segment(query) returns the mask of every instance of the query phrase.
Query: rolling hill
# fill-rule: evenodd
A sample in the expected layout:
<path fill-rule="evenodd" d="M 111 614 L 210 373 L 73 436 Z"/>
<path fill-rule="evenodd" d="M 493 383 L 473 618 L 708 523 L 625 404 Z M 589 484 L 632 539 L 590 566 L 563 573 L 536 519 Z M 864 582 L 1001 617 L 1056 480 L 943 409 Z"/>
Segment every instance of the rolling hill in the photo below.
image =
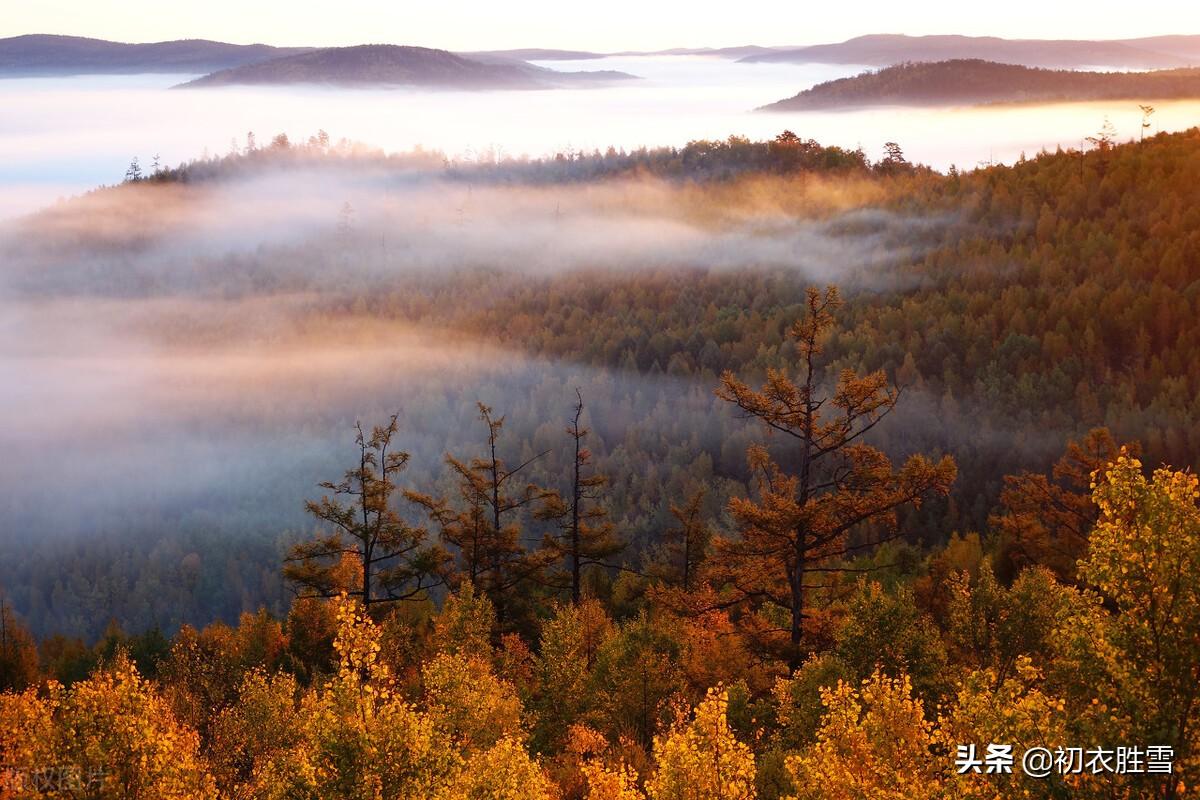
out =
<path fill-rule="evenodd" d="M 86 74 L 174 73 L 187 74 L 204 73 L 306 52 L 312 48 L 282 48 L 261 44 L 241 45 L 197 39 L 135 44 L 69 36 L 34 34 L 0 39 L 0 76 L 41 76 Z"/>
<path fill-rule="evenodd" d="M 580 72 L 561 72 L 517 61 L 489 59 L 484 61 L 464 57 L 444 50 L 396 45 L 362 45 L 349 47 L 327 48 L 219 71 L 180 85 L 189 88 L 197 88 L 236 85 L 328 84 L 341 86 L 390 85 L 420 86 L 453 89 L 534 89 L 626 79 L 634 76 L 614 71 Z"/>
<path fill-rule="evenodd" d="M 819 84 L 790 98 L 765 106 L 759 110 L 778 111 L 848 108 L 879 105 L 971 105 L 1004 102 L 1060 102 L 1127 99 L 1133 101 L 1200 98 L 1200 69 L 1179 69 L 1148 72 L 1089 72 L 1044 69 L 997 63 L 977 59 L 903 64 Z"/>
<path fill-rule="evenodd" d="M 916 61 L 927 62 L 960 59 L 979 59 L 1034 67 L 1057 68 L 1105 67 L 1133 69 L 1160 69 L 1186 67 L 1200 62 L 1200 36 L 1173 36 L 1117 41 L 1051 40 L 1016 40 L 993 37 L 972 37 L 953 35 L 916 36 L 882 34 L 857 37 L 844 42 L 751 54 L 739 60 L 744 62 L 824 63 L 884 66 Z"/>

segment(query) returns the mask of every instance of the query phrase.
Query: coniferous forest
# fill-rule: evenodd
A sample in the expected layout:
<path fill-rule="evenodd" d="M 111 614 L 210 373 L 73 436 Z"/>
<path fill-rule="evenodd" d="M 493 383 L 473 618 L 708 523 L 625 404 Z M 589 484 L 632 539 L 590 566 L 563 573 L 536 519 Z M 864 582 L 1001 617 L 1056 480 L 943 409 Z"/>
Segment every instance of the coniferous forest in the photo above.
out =
<path fill-rule="evenodd" d="M 144 173 L 25 218 L 4 245 L 7 282 L 46 316 L 123 346 L 142 364 L 194 365 L 182 386 L 135 419 L 112 423 L 122 436 L 144 425 L 188 483 L 175 489 L 114 456 L 108 485 L 82 483 L 71 441 L 100 436 L 87 420 L 37 434 L 27 456 L 63 465 L 59 482 L 3 490 L 18 531 L 0 544 L 0 798 L 557 798 L 687 800 L 1190 797 L 1200 786 L 1200 340 L 1200 129 L 1121 143 L 1103 130 L 1084 147 L 946 173 L 911 163 L 893 142 L 879 159 L 784 132 L 772 140 L 695 141 L 684 147 L 461 163 L 427 151 L 393 156 L 319 134 L 304 142 L 238 143 L 229 154 Z M 269 236 L 273 209 L 296 175 L 346 202 L 314 211 L 303 242 Z M 231 213 L 268 232 L 231 255 L 188 240 L 188 224 L 233 239 L 242 229 L 207 208 L 251 196 Z M 238 442 L 237 464 L 204 441 L 217 429 Z"/>

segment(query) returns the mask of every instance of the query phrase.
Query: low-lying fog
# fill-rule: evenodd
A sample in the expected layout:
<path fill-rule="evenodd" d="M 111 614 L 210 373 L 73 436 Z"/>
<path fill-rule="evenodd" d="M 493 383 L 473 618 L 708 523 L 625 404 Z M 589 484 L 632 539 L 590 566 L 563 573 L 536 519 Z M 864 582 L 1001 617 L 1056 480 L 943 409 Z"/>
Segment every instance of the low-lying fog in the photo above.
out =
<path fill-rule="evenodd" d="M 279 131 L 300 140 L 323 128 L 336 137 L 365 142 L 393 152 L 421 146 L 468 158 L 493 153 L 538 156 L 569 149 L 679 145 L 696 138 L 724 138 L 732 134 L 767 139 L 786 127 L 825 144 L 864 148 L 870 157 L 880 158 L 884 141 L 899 141 L 912 159 L 938 167 L 972 167 L 982 161 L 1010 161 L 1045 148 L 1077 146 L 1109 117 L 1122 138 L 1138 135 L 1141 116 L 1135 102 L 1119 102 L 981 109 L 878 109 L 847 112 L 753 113 L 751 109 L 792 95 L 819 82 L 860 72 L 860 67 L 840 65 L 746 64 L 711 57 L 617 57 L 573 62 L 544 62 L 544 66 L 564 70 L 616 69 L 642 77 L 598 88 L 529 91 L 443 92 L 420 90 L 353 90 L 293 87 L 233 87 L 196 91 L 167 91 L 189 76 L 115 76 L 0 80 L 0 218 L 33 209 L 59 197 L 120 180 L 134 155 L 146 166 L 157 153 L 165 164 L 228 151 L 232 137 L 244 144 L 246 132 L 254 131 L 263 143 Z M 1160 103 L 1153 123 L 1164 131 L 1189 127 L 1199 117 L 1200 103 Z"/>
<path fill-rule="evenodd" d="M 798 284 L 832 281 L 864 288 L 896 285 L 892 267 L 920 249 L 922 231 L 936 232 L 944 220 L 904 218 L 871 208 L 878 188 L 863 179 L 762 180 L 730 186 L 688 186 L 647 179 L 565 186 L 475 185 L 419 170 L 319 167 L 255 172 L 193 185 L 146 182 L 112 188 L 0 227 L 0 588 L 39 630 L 94 635 L 113 615 L 135 628 L 204 620 L 284 599 L 278 564 L 286 537 L 310 526 L 301 509 L 320 481 L 336 478 L 354 460 L 353 423 L 376 423 L 399 410 L 402 446 L 413 454 L 412 486 L 446 490 L 442 454 L 478 455 L 484 439 L 474 403 L 484 401 L 509 418 L 502 455 L 515 462 L 547 449 L 538 478 L 556 486 L 566 469 L 565 421 L 578 387 L 584 392 L 599 466 L 610 474 L 623 534 L 636 539 L 664 525 L 670 502 L 688 491 L 685 480 L 712 486 L 714 512 L 724 490 L 713 474 L 740 470 L 750 429 L 712 396 L 716 376 L 694 381 L 670 372 L 667 362 L 647 371 L 599 369 L 526 355 L 523 337 L 453 329 L 454 313 L 487 308 L 509 287 L 583 271 L 698 270 L 768 269 L 793 273 Z M 440 323 L 414 321 L 402 312 L 437 304 Z"/>
<path fill-rule="evenodd" d="M 714 487 L 711 513 L 734 486 L 712 476 L 739 471 L 750 430 L 712 397 L 713 384 L 659 369 L 607 370 L 531 357 L 519 351 L 521 339 L 416 324 L 394 308 L 486 309 L 505 287 L 579 270 L 768 269 L 794 276 L 797 283 L 834 281 L 851 289 L 895 288 L 902 268 L 948 220 L 903 218 L 876 209 L 878 186 L 863 180 L 813 178 L 784 186 L 775 178 L 729 186 L 683 186 L 648 179 L 538 188 L 449 180 L 440 169 L 379 172 L 369 169 L 254 173 L 190 186 L 144 183 L 101 192 L 26 219 L 0 223 L 0 589 L 39 631 L 94 635 L 113 615 L 135 628 L 231 616 L 264 602 L 282 608 L 279 562 L 286 536 L 308 525 L 301 508 L 319 480 L 336 478 L 353 457 L 353 423 L 402 412 L 402 446 L 413 452 L 412 482 L 426 490 L 444 481 L 441 454 L 476 455 L 482 442 L 476 400 L 510 416 L 505 455 L 515 461 L 549 449 L 538 475 L 550 484 L 562 478 L 566 455 L 562 425 L 579 386 L 588 402 L 598 464 L 611 475 L 622 532 L 634 538 L 660 528 L 689 481 Z M 222 154 L 252 130 L 264 144 L 278 131 L 301 141 L 318 130 L 400 152 L 417 145 L 466 156 L 685 143 L 694 138 L 770 137 L 785 127 L 828 144 L 863 147 L 876 158 L 884 141 L 899 140 L 913 159 L 941 166 L 1014 158 L 1023 150 L 1075 144 L 1109 115 L 1125 137 L 1141 122 L 1136 107 L 1089 105 L 1042 108 L 764 115 L 749 110 L 855 68 L 741 64 L 706 58 L 633 58 L 550 65 L 561 69 L 623 69 L 645 79 L 602 89 L 474 93 L 276 88 L 167 91 L 177 76 L 0 80 L 0 218 L 31 212 L 56 196 L 119 182 L 131 157 L 173 164 L 208 152 Z M 1163 128 L 1184 127 L 1198 104 L 1163 104 L 1154 119 Z M 901 447 L 939 447 L 917 428 L 899 424 Z M 384 294 L 393 312 L 378 312 Z"/>

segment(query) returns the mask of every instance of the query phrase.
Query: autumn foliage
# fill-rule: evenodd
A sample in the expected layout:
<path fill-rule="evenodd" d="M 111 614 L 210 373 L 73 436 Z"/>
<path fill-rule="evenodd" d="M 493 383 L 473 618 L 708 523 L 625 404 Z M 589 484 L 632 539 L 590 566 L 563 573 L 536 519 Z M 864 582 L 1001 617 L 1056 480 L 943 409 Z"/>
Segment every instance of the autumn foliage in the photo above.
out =
<path fill-rule="evenodd" d="M 1148 474 L 1133 450 L 1099 429 L 1073 445 L 1053 473 L 1010 476 L 991 537 L 969 532 L 923 551 L 901 541 L 895 512 L 945 495 L 956 474 L 953 460 L 912 455 L 898 468 L 867 440 L 902 398 L 885 374 L 842 370 L 831 386 L 815 368 L 836 325 L 839 295 L 829 290 L 808 292 L 806 312 L 791 329 L 797 355 L 793 372 L 771 370 L 759 390 L 727 372 L 717 393 L 760 424 L 762 439 L 749 447 L 755 490 L 710 516 L 703 491 L 692 491 L 670 508 L 669 534 L 644 570 L 618 560 L 620 539 L 604 512 L 606 482 L 591 463 L 580 395 L 567 429 L 575 446 L 573 491 L 565 496 L 524 479 L 536 452 L 505 459 L 502 418 L 479 406 L 481 457 L 448 457 L 445 495 L 421 494 L 396 482 L 409 456 L 395 447 L 396 425 L 358 431 L 359 463 L 308 508 L 329 530 L 293 549 L 287 568 L 299 594 L 285 620 L 263 612 L 163 639 L 113 634 L 71 662 L 62 642 L 39 648 L 9 611 L 3 611 L 4 694 L 0 694 L 0 798 L 306 798 L 311 800 L 512 799 L 666 800 L 1182 797 L 1200 783 L 1200 485 L 1192 473 L 1161 467 Z M 1172 748 L 1171 773 L 1079 773 L 1036 779 L 1020 771 L 991 775 L 955 770 L 956 747 L 991 743 L 1048 748 L 1154 745 Z M 553 526 L 545 537 L 528 535 L 539 523 Z M 93 659 L 77 676 L 67 666 Z"/>

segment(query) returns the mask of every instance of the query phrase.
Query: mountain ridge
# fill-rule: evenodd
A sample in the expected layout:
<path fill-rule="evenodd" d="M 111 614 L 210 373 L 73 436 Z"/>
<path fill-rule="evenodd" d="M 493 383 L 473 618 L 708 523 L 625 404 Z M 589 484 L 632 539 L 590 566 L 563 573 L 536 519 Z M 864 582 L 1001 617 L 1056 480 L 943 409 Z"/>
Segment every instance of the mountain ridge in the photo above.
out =
<path fill-rule="evenodd" d="M 900 64 L 818 84 L 793 96 L 762 107 L 759 111 L 790 111 L 849 108 L 884 105 L 946 105 L 1027 102 L 1067 102 L 1105 100 L 1151 101 L 1200 98 L 1200 67 L 1144 72 L 1092 72 L 1035 68 L 976 59 L 958 59 L 945 61 Z"/>
<path fill-rule="evenodd" d="M 128 43 L 83 37 L 48 34 L 29 34 L 0 39 L 0 74 L 23 76 L 44 76 L 86 74 L 181 73 L 203 73 L 310 51 L 307 47 L 279 47 L 263 44 L 240 45 L 203 39 L 186 39 L 147 43 Z"/>
<path fill-rule="evenodd" d="M 347 86 L 417 86 L 456 89 L 529 89 L 552 88 L 584 82 L 592 83 L 633 78 L 629 74 L 612 71 L 582 72 L 561 72 L 515 60 L 496 59 L 476 60 L 444 50 L 411 46 L 369 44 L 316 50 L 221 70 L 181 84 L 174 88 L 198 88 L 235 85 L 325 84 Z"/>
<path fill-rule="evenodd" d="M 828 63 L 885 66 L 914 61 L 927 62 L 960 59 L 980 59 L 1031 67 L 1054 68 L 1102 67 L 1144 69 L 1177 68 L 1200 64 L 1200 36 L 1176 36 L 1121 40 L 1048 40 L 948 35 L 913 36 L 899 34 L 870 34 L 840 42 L 748 55 L 738 60 L 743 63 Z"/>

